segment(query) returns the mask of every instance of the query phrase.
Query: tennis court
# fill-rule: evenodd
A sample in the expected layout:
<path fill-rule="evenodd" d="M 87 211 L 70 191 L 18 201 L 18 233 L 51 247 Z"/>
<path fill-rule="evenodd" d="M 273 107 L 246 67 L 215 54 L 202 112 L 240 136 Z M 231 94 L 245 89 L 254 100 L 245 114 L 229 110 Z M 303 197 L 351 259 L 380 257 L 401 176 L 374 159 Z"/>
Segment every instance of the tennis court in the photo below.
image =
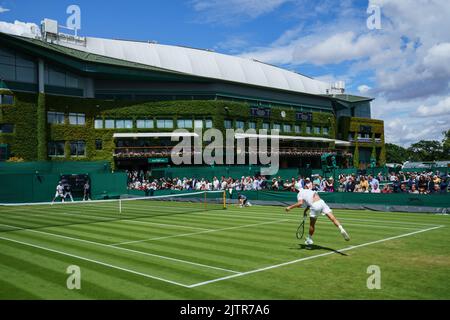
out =
<path fill-rule="evenodd" d="M 315 238 L 315 245 L 309 251 L 295 235 L 302 211 L 285 214 L 282 207 L 270 206 L 256 206 L 241 208 L 230 204 L 223 210 L 222 193 L 201 193 L 175 199 L 170 198 L 74 203 L 0 207 L 0 298 L 115 299 L 254 299 L 349 298 L 450 298 L 448 270 L 450 263 L 448 247 L 448 216 L 337 210 L 335 213 L 351 236 L 351 242 L 345 242 L 333 224 L 324 217 L 319 218 Z M 366 288 L 367 266 L 379 265 L 383 273 L 384 290 L 373 291 Z M 80 266 L 82 274 L 80 290 L 68 290 L 66 268 L 71 265 Z M 412 280 L 423 272 L 427 272 L 427 283 Z M 433 290 L 421 290 L 431 286 Z"/>

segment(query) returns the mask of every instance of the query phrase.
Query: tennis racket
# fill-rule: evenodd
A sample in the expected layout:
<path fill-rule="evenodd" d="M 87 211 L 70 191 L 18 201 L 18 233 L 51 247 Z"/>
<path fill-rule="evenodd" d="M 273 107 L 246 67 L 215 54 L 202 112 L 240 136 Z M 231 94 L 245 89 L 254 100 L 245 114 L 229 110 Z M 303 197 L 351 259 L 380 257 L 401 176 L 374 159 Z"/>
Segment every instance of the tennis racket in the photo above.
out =
<path fill-rule="evenodd" d="M 304 235 L 305 226 L 305 222 L 307 217 L 307 213 L 308 209 L 305 209 L 304 213 L 303 218 L 298 228 L 297 227 L 296 236 L 298 240 L 302 239 Z"/>

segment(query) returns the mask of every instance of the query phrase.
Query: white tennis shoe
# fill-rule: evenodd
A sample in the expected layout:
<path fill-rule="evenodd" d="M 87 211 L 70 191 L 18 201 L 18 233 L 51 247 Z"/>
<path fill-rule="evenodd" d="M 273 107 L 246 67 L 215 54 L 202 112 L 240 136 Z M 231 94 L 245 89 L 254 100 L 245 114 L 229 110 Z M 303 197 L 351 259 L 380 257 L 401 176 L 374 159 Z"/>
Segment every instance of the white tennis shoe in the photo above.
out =
<path fill-rule="evenodd" d="M 341 235 L 343 236 L 346 241 L 350 241 L 350 237 L 347 232 L 343 229 L 341 231 Z"/>
<path fill-rule="evenodd" d="M 313 244 L 314 243 L 312 239 L 309 237 L 307 237 L 305 241 L 305 244 L 308 245 L 308 246 Z"/>

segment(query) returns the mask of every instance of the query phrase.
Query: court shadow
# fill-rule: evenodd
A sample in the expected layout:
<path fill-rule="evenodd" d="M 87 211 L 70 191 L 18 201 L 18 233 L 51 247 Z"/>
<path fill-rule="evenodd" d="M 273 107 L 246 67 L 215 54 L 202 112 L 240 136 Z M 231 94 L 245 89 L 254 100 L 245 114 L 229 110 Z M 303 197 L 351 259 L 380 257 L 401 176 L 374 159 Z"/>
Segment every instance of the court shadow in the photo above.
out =
<path fill-rule="evenodd" d="M 302 250 L 320 250 L 331 251 L 335 253 L 343 256 L 347 256 L 348 255 L 335 249 L 318 245 L 312 244 L 314 245 L 311 245 L 299 244 L 299 249 Z"/>

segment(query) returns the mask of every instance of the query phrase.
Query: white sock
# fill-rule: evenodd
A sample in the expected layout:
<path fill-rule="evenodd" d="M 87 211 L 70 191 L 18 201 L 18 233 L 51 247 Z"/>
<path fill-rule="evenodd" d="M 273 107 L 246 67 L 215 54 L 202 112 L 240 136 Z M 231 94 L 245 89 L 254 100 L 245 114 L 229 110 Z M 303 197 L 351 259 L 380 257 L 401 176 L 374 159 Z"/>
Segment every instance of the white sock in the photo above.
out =
<path fill-rule="evenodd" d="M 345 231 L 343 227 L 341 226 L 343 225 L 339 225 L 338 227 L 341 232 L 344 231 Z"/>

